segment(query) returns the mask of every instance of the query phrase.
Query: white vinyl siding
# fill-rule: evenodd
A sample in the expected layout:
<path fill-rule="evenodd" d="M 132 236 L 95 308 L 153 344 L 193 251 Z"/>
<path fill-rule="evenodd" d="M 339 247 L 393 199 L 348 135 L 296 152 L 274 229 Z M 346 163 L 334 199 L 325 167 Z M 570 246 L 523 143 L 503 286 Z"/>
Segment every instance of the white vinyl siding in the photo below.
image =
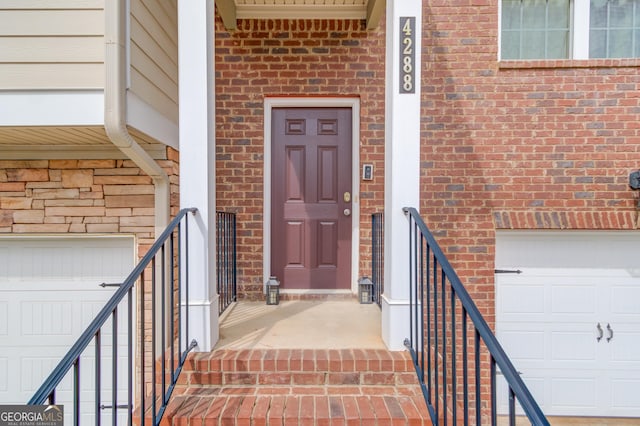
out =
<path fill-rule="evenodd" d="M 130 54 L 131 67 L 130 72 L 130 90 L 141 99 L 155 109 L 162 115 L 172 121 L 177 123 L 178 109 L 178 72 L 177 5 L 175 0 L 131 0 L 131 9 L 130 32 L 131 37 Z"/>
<path fill-rule="evenodd" d="M 104 22 L 103 1 L 87 0 L 54 0 L 48 1 L 26 0 L 5 0 L 0 3 L 0 76 L 0 89 L 99 89 L 104 87 Z"/>

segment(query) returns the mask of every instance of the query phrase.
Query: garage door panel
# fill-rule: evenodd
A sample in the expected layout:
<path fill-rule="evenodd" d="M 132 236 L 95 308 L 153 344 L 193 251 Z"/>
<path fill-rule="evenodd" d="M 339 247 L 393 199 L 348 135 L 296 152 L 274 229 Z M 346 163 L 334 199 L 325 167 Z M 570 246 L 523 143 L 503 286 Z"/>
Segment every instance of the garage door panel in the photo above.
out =
<path fill-rule="evenodd" d="M 597 310 L 598 290 L 595 285 L 567 285 L 559 283 L 550 283 L 551 287 L 551 314 L 558 315 L 586 314 L 593 315 Z"/>
<path fill-rule="evenodd" d="M 640 324 L 615 324 L 611 324 L 613 337 L 609 342 L 605 342 L 610 352 L 612 361 L 615 367 L 640 370 L 640 339 Z M 609 332 L 605 331 L 605 336 L 608 336 Z"/>
<path fill-rule="evenodd" d="M 509 331 L 503 331 L 501 334 L 501 344 L 510 358 L 520 361 L 540 361 L 544 362 L 545 358 L 545 335 L 543 332 L 535 331 L 513 330 Z"/>
<path fill-rule="evenodd" d="M 611 313 L 615 315 L 627 315 L 631 317 L 630 319 L 634 319 L 640 323 L 640 286 L 635 283 L 628 283 L 621 285 L 616 285 L 611 288 Z"/>
<path fill-rule="evenodd" d="M 496 243 L 496 269 L 521 270 L 520 274 L 496 274 L 496 328 L 499 340 L 503 342 L 526 383 L 528 376 L 544 379 L 544 396 L 538 399 L 547 415 L 635 417 L 640 416 L 640 307 L 640 278 L 637 253 L 640 242 L 640 232 L 498 232 Z M 540 361 L 540 338 L 536 333 L 544 334 L 544 360 Z M 530 299 L 534 308 L 527 306 Z M 541 299 L 544 306 L 540 315 Z"/>
<path fill-rule="evenodd" d="M 598 392 L 598 380 L 594 378 L 573 377 L 560 375 L 556 375 L 551 380 L 551 406 L 555 413 L 563 413 L 570 412 L 577 413 L 581 410 L 590 409 L 596 405 Z"/>
<path fill-rule="evenodd" d="M 121 282 L 133 268 L 135 260 L 133 237 L 91 237 L 69 238 L 47 237 L 28 237 L 24 238 L 0 238 L 0 261 L 9 266 L 0 269 L 0 354 L 3 360 L 0 364 L 0 403 L 23 403 L 30 398 L 116 290 L 114 287 L 103 288 L 98 285 L 103 282 Z M 102 351 L 108 358 L 103 361 L 104 383 L 110 384 L 110 363 L 105 364 L 111 355 L 112 335 L 111 325 L 109 320 L 102 334 Z M 82 359 L 83 380 L 94 380 L 92 375 L 93 359 Z M 117 312 L 121 327 L 119 333 L 125 332 L 127 313 L 126 304 Z M 126 351 L 126 340 L 123 335 L 118 341 L 118 351 L 123 357 Z M 71 396 L 71 388 L 63 384 L 62 395 L 67 391 Z M 125 384 L 126 368 L 120 373 Z M 3 367 L 8 373 L 2 374 Z M 57 400 L 62 401 L 60 393 Z"/>
<path fill-rule="evenodd" d="M 610 386 L 611 392 L 609 396 L 611 406 L 623 416 L 626 412 L 630 416 L 635 415 L 640 409 L 640 399 L 638 396 L 638 389 L 640 389 L 640 377 L 638 377 L 638 370 L 630 371 L 627 377 L 612 377 Z M 630 375 L 636 376 L 635 378 L 631 377 L 628 377 Z"/>
<path fill-rule="evenodd" d="M 4 356 L 0 356 L 0 377 L 5 377 L 6 379 L 9 375 L 9 361 L 8 357 Z M 0 379 L 0 395 L 8 390 L 8 382 L 5 378 L 5 380 Z"/>
<path fill-rule="evenodd" d="M 544 315 L 545 309 L 545 301 L 544 286 L 540 285 L 536 286 L 530 285 L 512 285 L 506 284 L 500 287 L 501 292 L 500 299 L 502 303 L 500 311 L 506 315 L 511 314 L 521 315 L 524 314 L 535 314 Z"/>
<path fill-rule="evenodd" d="M 73 334 L 74 314 L 74 305 L 71 300 L 60 301 L 40 300 L 20 302 L 20 331 L 22 336 L 43 337 L 52 337 L 69 336 Z"/>
<path fill-rule="evenodd" d="M 8 328 L 9 308 L 9 304 L 5 301 L 0 301 L 0 337 L 8 335 Z"/>
<path fill-rule="evenodd" d="M 575 332 L 556 331 L 551 333 L 551 361 L 554 363 L 558 362 L 569 361 L 578 363 L 582 361 L 596 361 L 597 357 L 597 353 L 593 333 L 589 332 Z"/>

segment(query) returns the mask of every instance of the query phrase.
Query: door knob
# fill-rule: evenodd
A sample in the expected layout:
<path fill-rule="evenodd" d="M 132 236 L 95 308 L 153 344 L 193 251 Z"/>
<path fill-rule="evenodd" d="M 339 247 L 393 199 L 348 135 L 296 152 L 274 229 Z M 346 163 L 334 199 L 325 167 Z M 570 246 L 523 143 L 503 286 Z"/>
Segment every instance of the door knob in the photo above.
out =
<path fill-rule="evenodd" d="M 346 208 L 348 209 L 344 209 L 343 214 L 346 216 L 350 216 L 351 214 L 351 213 L 350 209 Z"/>

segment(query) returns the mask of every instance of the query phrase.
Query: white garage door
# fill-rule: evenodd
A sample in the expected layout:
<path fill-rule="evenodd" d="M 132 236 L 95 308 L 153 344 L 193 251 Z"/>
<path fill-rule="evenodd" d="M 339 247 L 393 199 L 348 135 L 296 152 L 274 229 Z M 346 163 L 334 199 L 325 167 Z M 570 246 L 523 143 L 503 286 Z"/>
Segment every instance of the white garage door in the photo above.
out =
<path fill-rule="evenodd" d="M 640 417 L 640 266 L 640 232 L 567 232 L 503 232 L 497 234 L 496 257 L 496 277 L 496 327 L 498 337 L 546 414 L 552 415 L 605 416 Z"/>
<path fill-rule="evenodd" d="M 84 237 L 70 238 L 48 237 L 0 238 L 0 332 L 0 403 L 25 404 L 114 292 L 114 287 L 99 287 L 102 282 L 113 283 L 121 282 L 133 269 L 135 258 L 133 237 Z M 89 359 L 81 361 L 84 385 L 93 380 L 93 353 Z M 111 332 L 107 328 L 102 338 L 103 353 L 111 353 Z M 65 404 L 65 399 L 70 396 L 70 384 L 66 382 L 57 396 L 57 403 Z M 125 312 L 120 312 L 120 324 L 126 319 Z M 126 339 L 120 337 L 118 346 L 126 344 Z M 119 351 L 124 354 L 124 346 Z"/>

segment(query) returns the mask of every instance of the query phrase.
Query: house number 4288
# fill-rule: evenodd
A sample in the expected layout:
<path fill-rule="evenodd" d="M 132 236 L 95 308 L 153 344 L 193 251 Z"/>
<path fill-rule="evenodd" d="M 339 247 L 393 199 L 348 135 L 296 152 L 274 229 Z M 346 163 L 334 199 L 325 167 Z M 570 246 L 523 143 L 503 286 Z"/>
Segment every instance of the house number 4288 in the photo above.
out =
<path fill-rule="evenodd" d="M 400 65 L 400 93 L 415 93 L 415 17 L 401 17 L 400 20 Z"/>

